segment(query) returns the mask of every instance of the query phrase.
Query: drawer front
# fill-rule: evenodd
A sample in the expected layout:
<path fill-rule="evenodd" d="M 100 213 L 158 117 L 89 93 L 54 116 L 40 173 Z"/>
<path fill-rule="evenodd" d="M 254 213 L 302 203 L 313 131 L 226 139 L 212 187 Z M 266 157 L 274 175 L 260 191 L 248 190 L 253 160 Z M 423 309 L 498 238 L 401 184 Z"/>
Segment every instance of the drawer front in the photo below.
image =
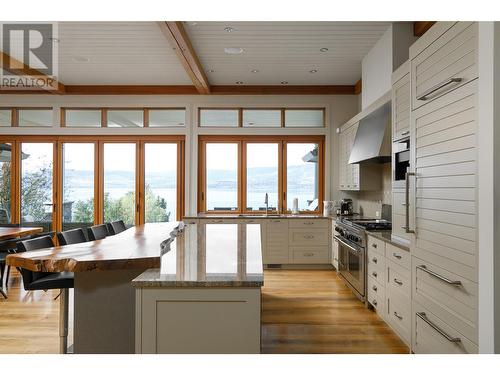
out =
<path fill-rule="evenodd" d="M 411 283 L 410 270 L 399 266 L 393 262 L 387 259 L 386 267 L 387 277 L 387 289 L 391 289 L 391 292 L 395 292 L 406 298 L 410 298 L 411 294 Z"/>
<path fill-rule="evenodd" d="M 369 256 L 368 259 L 367 272 L 369 279 L 370 277 L 372 278 L 383 285 L 385 285 L 385 258 L 383 262 L 382 260 L 384 257 L 379 255 L 379 257 L 376 264 L 373 260 L 374 256 Z"/>
<path fill-rule="evenodd" d="M 288 221 L 284 219 L 265 219 L 266 224 L 267 228 L 268 231 L 279 232 L 288 230 Z"/>
<path fill-rule="evenodd" d="M 399 266 L 403 267 L 409 271 L 411 267 L 411 256 L 409 252 L 391 244 L 387 243 L 386 246 L 386 252 L 385 254 L 386 258 Z"/>
<path fill-rule="evenodd" d="M 300 246 L 317 246 L 328 245 L 329 241 L 329 234 L 328 229 L 289 229 L 289 242 L 291 246 L 297 245 Z"/>
<path fill-rule="evenodd" d="M 400 336 L 408 345 L 411 341 L 411 302 L 410 298 L 403 298 L 396 294 L 386 290 L 387 316 L 387 322 Z"/>
<path fill-rule="evenodd" d="M 327 219 L 290 219 L 289 222 L 289 227 L 292 228 L 302 229 L 315 228 L 323 228 L 328 229 L 329 227 L 329 220 Z"/>
<path fill-rule="evenodd" d="M 204 224 L 234 224 L 239 223 L 238 219 L 231 219 L 209 218 L 199 219 L 199 223 Z"/>
<path fill-rule="evenodd" d="M 315 248 L 307 247 L 308 248 L 300 247 L 290 247 L 290 251 L 292 255 L 293 263 L 302 264 L 321 264 L 330 263 L 329 251 L 327 247 L 319 247 Z"/>
<path fill-rule="evenodd" d="M 411 63 L 412 79 L 411 91 L 412 97 L 412 108 L 415 109 L 421 106 L 478 77 L 477 61 L 478 27 L 478 22 L 458 22 L 443 34 L 413 59 Z M 452 82 L 451 79 L 460 79 L 460 82 Z"/>
<path fill-rule="evenodd" d="M 386 264 L 386 260 L 385 257 L 378 252 L 371 249 L 368 249 L 367 261 L 370 266 L 371 263 L 374 268 L 380 268 L 385 269 Z M 380 280 L 380 279 L 381 278 L 377 279 Z"/>
<path fill-rule="evenodd" d="M 413 306 L 412 326 L 414 331 L 412 337 L 412 350 L 417 354 L 478 354 L 478 348 L 475 344 L 429 311 L 414 301 Z"/>
<path fill-rule="evenodd" d="M 374 251 L 378 252 L 382 255 L 385 256 L 385 242 L 376 238 L 372 237 L 373 236 L 368 236 L 368 240 L 367 241 L 368 245 L 368 249 Z"/>
<path fill-rule="evenodd" d="M 371 280 L 372 285 L 368 281 L 368 301 L 373 307 L 377 312 L 379 316 L 385 320 L 386 316 L 385 303 L 385 292 L 383 288 L 379 285 L 375 281 Z M 374 290 L 374 286 L 375 288 L 377 290 Z"/>
<path fill-rule="evenodd" d="M 412 295 L 413 299 L 449 325 L 455 330 L 459 332 L 475 343 L 477 343 L 477 321 L 478 289 L 477 284 L 463 277 L 415 257 L 412 257 Z"/>

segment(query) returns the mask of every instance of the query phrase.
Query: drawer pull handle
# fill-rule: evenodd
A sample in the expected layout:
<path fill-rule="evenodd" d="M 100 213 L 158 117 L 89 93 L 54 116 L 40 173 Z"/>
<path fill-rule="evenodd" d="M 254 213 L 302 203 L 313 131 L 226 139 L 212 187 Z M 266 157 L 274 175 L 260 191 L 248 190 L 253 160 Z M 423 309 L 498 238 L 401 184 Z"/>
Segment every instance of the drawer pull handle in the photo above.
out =
<path fill-rule="evenodd" d="M 396 253 L 393 253 L 393 256 L 398 259 L 401 259 L 402 257 L 402 256 Z"/>
<path fill-rule="evenodd" d="M 462 286 L 462 282 L 460 281 L 455 281 L 451 280 L 432 271 L 428 269 L 427 268 L 425 265 L 419 265 L 421 266 L 417 266 L 416 268 L 421 270 L 438 279 L 448 284 L 455 286 Z"/>
<path fill-rule="evenodd" d="M 373 271 L 372 274 L 372 276 L 377 277 L 377 272 Z"/>
<path fill-rule="evenodd" d="M 394 312 L 394 316 L 398 318 L 399 320 L 403 320 L 403 317 L 399 315 L 395 310 Z"/>
<path fill-rule="evenodd" d="M 303 222 L 304 225 L 312 225 L 315 223 L 313 222 Z"/>
<path fill-rule="evenodd" d="M 303 235 L 304 239 L 313 239 L 314 237 L 314 235 L 304 235 L 304 237 Z"/>
<path fill-rule="evenodd" d="M 377 264 L 378 261 L 377 258 L 373 257 L 375 258 L 372 259 L 373 263 Z"/>
<path fill-rule="evenodd" d="M 377 248 L 377 244 L 373 243 L 375 244 L 372 244 L 373 249 L 374 248 Z"/>
<path fill-rule="evenodd" d="M 372 303 L 374 306 L 377 306 L 377 301 L 375 300 L 373 300 Z"/>
<path fill-rule="evenodd" d="M 431 94 L 432 94 L 442 88 L 454 83 L 458 83 L 462 82 L 463 78 L 452 77 L 436 85 L 429 89 L 419 96 L 418 95 L 417 100 L 427 100 Z"/>
<path fill-rule="evenodd" d="M 377 291 L 378 287 L 377 289 L 377 286 L 373 285 L 375 286 L 372 286 L 372 289 L 375 291 Z"/>
<path fill-rule="evenodd" d="M 402 135 L 403 136 L 409 135 L 410 131 L 406 131 L 400 134 Z"/>
<path fill-rule="evenodd" d="M 304 256 L 306 257 L 310 257 L 314 256 L 314 253 L 305 253 Z"/>
<path fill-rule="evenodd" d="M 461 338 L 457 337 L 453 337 L 449 335 L 443 330 L 435 324 L 430 320 L 427 317 L 425 312 L 418 312 L 415 314 L 441 335 L 451 342 L 457 343 L 461 342 Z"/>
<path fill-rule="evenodd" d="M 403 285 L 403 282 L 395 278 L 394 277 L 394 282 L 399 285 L 401 285 L 399 286 Z"/>

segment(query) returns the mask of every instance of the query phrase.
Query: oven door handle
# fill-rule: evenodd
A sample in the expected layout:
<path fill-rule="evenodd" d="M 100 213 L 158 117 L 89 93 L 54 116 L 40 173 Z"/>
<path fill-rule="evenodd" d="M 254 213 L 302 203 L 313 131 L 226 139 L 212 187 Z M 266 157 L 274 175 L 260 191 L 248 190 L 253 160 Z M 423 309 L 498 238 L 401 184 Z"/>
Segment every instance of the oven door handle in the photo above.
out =
<path fill-rule="evenodd" d="M 350 244 L 346 242 L 340 238 L 336 236 L 336 239 L 342 244 L 357 255 L 361 254 L 362 252 L 362 250 L 357 248 Z"/>

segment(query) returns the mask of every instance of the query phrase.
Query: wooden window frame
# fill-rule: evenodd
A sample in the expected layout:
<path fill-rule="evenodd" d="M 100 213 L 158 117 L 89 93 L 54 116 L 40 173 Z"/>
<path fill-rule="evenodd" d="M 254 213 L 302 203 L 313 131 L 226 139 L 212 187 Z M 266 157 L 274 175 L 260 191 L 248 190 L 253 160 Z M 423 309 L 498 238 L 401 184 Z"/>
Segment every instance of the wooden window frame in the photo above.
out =
<path fill-rule="evenodd" d="M 237 128 L 254 129 L 252 128 L 261 129 L 275 129 L 279 128 L 296 129 L 317 129 L 326 128 L 326 107 L 198 107 L 197 116 L 197 128 L 203 128 L 230 129 Z M 243 126 L 243 110 L 281 110 L 281 121 L 280 126 Z M 201 110 L 238 110 L 238 124 L 235 126 L 201 126 Z M 323 111 L 323 122 L 322 126 L 304 126 L 286 127 L 286 111 L 290 110 L 300 110 Z"/>
<path fill-rule="evenodd" d="M 68 127 L 67 125 L 66 116 L 66 111 L 68 110 L 89 111 L 100 111 L 101 113 L 101 123 L 97 126 L 87 127 L 89 126 L 76 125 L 68 126 L 70 127 L 68 128 L 88 129 L 92 129 L 99 128 L 103 127 L 103 121 L 102 123 L 103 118 L 102 113 L 103 108 L 97 107 L 64 107 L 60 108 L 60 126 L 63 127 Z"/>
<path fill-rule="evenodd" d="M 53 223 L 52 227 L 54 231 L 62 231 L 62 209 L 63 143 L 94 143 L 94 224 L 104 223 L 104 167 L 103 163 L 104 159 L 103 149 L 105 143 L 136 143 L 136 173 L 135 182 L 136 204 L 139 204 L 139 211 L 136 206 L 136 225 L 144 224 L 145 217 L 144 213 L 145 205 L 144 198 L 144 143 L 177 143 L 177 211 L 176 220 L 181 220 L 185 213 L 185 135 L 122 135 L 118 136 L 106 135 L 98 136 L 76 135 L 60 136 L 38 135 L 0 135 L 0 143 L 8 143 L 12 145 L 11 178 L 11 222 L 18 225 L 21 220 L 21 144 L 26 143 L 53 143 L 53 204 L 52 217 Z"/>
<path fill-rule="evenodd" d="M 149 123 L 150 111 L 161 110 L 183 110 L 185 114 L 185 116 L 184 125 L 180 126 L 179 125 L 175 126 L 158 126 L 154 127 L 155 129 L 186 128 L 187 124 L 187 116 L 186 118 L 187 112 L 187 108 L 185 107 L 145 107 L 144 109 L 144 113 L 145 117 L 144 120 L 145 122 L 144 127 L 145 127 L 149 127 Z M 146 125 L 146 117 L 147 119 L 147 126 Z"/>
<path fill-rule="evenodd" d="M 198 138 L 198 190 L 197 209 L 198 213 L 212 215 L 243 214 L 250 213 L 255 215 L 264 214 L 258 211 L 247 210 L 246 198 L 247 191 L 246 180 L 247 176 L 246 167 L 246 144 L 251 143 L 278 143 L 278 213 L 290 213 L 287 207 L 286 199 L 287 189 L 287 183 L 286 152 L 288 143 L 318 143 L 318 209 L 314 211 L 300 211 L 300 213 L 315 214 L 320 214 L 323 209 L 323 205 L 325 186 L 325 135 L 267 135 L 263 136 L 259 135 L 200 135 Z M 209 143 L 233 143 L 238 144 L 238 181 L 237 185 L 238 203 L 238 208 L 234 211 L 210 211 L 206 209 L 206 145 Z"/>
<path fill-rule="evenodd" d="M 50 126 L 20 126 L 19 121 L 20 116 L 19 115 L 19 111 L 24 110 L 48 110 L 53 111 L 54 107 L 15 107 L 11 109 L 13 109 L 12 126 L 12 127 L 33 128 L 40 128 L 45 129 L 50 128 L 54 126 L 53 122 Z"/>

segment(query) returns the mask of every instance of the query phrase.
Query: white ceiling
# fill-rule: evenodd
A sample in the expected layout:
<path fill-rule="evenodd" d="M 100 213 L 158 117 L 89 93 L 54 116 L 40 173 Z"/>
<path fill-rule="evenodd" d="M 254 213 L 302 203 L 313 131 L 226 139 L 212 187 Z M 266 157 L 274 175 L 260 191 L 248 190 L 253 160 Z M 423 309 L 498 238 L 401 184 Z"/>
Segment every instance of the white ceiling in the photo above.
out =
<path fill-rule="evenodd" d="M 233 85 L 240 80 L 246 85 L 278 85 L 285 80 L 291 85 L 353 85 L 361 76 L 361 60 L 390 26 L 390 22 L 185 22 L 185 28 L 212 85 Z M 60 22 L 59 27 L 59 75 L 62 82 L 67 85 L 191 85 L 192 83 L 156 22 Z M 224 52 L 224 47 L 241 47 L 245 51 L 240 55 L 229 55 Z M 228 25 L 236 30 L 230 33 L 223 30 Z M 328 52 L 319 52 L 322 47 L 328 48 Z M 316 69 L 318 73 L 310 74 L 311 69 Z M 251 73 L 256 68 L 259 73 Z"/>
<path fill-rule="evenodd" d="M 191 85 L 192 83 L 156 22 L 60 22 L 59 27 L 59 75 L 61 82 L 67 85 L 132 85 L 136 84 L 153 85 Z M 73 60 L 82 57 L 90 61 L 79 62 Z"/>
<path fill-rule="evenodd" d="M 291 85 L 331 85 L 354 84 L 361 76 L 361 61 L 390 25 L 390 22 L 186 22 L 185 26 L 194 47 L 211 83 L 217 85 L 234 85 L 237 80 L 250 85 L 278 85 L 285 80 Z M 245 51 L 240 55 L 229 55 L 224 52 L 224 47 L 241 47 Z M 223 29 L 230 26 L 236 30 L 229 33 Z M 328 48 L 328 52 L 319 52 L 322 47 Z M 318 72 L 313 74 L 308 71 L 314 69 Z M 259 73 L 251 73 L 255 68 Z M 211 73 L 212 68 L 215 72 Z"/>

